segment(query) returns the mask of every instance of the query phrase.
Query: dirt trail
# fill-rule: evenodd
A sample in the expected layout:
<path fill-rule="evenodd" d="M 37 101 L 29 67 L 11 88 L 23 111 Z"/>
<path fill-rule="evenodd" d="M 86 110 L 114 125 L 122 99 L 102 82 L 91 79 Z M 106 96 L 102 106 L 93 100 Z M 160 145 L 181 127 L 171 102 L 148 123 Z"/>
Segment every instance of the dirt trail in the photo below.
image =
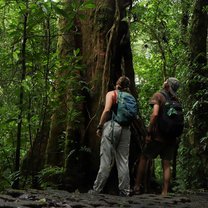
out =
<path fill-rule="evenodd" d="M 87 207 L 90 208 L 95 207 L 99 208 L 108 207 L 117 207 L 150 208 L 169 208 L 173 207 L 182 208 L 208 208 L 208 192 L 204 192 L 186 195 L 171 195 L 166 197 L 162 197 L 161 195 L 148 194 L 138 195 L 139 196 L 123 197 L 103 194 L 97 195 L 91 195 L 91 194 L 75 192 L 76 193 L 70 193 L 66 191 L 52 190 L 47 190 L 43 191 L 37 190 L 15 190 L 11 189 L 6 191 L 0 195 L 0 207 L 9 208 L 53 208 L 57 207 L 64 208 L 83 208 Z"/>

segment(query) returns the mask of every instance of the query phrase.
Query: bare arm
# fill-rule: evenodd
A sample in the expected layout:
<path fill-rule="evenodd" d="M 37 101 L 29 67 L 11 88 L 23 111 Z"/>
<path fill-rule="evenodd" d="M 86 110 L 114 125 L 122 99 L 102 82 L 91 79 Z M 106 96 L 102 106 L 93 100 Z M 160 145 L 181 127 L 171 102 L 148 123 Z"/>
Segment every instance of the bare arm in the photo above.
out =
<path fill-rule="evenodd" d="M 148 129 L 148 133 L 152 132 L 154 126 L 156 122 L 159 112 L 159 105 L 158 104 L 154 104 L 152 113 L 150 117 L 150 123 Z"/>
<path fill-rule="evenodd" d="M 97 135 L 100 136 L 101 136 L 101 131 L 104 124 L 106 122 L 111 110 L 111 108 L 113 104 L 113 98 L 114 94 L 113 91 L 111 91 L 106 94 L 105 105 L 104 109 L 101 115 L 100 121 L 98 126 Z"/>
<path fill-rule="evenodd" d="M 105 106 L 103 112 L 102 112 L 100 120 L 99 125 L 103 126 L 103 125 L 106 121 L 110 112 L 111 108 L 113 104 L 113 92 L 111 91 L 106 94 Z"/>

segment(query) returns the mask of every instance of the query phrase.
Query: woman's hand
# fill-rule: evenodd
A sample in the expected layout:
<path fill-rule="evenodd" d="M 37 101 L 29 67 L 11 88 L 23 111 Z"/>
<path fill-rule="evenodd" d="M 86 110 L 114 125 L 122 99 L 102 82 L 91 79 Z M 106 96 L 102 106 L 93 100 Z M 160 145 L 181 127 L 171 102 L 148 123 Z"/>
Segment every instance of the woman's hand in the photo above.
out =
<path fill-rule="evenodd" d="M 98 137 L 101 137 L 102 133 L 103 126 L 104 125 L 100 124 L 97 126 L 97 130 L 96 133 Z"/>
<path fill-rule="evenodd" d="M 96 133 L 98 137 L 101 137 L 102 133 L 102 129 L 97 129 Z"/>

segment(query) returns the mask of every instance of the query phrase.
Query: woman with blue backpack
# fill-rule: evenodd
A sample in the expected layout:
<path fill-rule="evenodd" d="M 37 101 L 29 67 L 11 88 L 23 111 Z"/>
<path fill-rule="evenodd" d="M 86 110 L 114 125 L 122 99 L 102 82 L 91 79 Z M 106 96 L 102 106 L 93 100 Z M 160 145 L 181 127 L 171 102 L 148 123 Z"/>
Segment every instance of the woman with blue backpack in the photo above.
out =
<path fill-rule="evenodd" d="M 137 104 L 135 98 L 129 93 L 130 82 L 129 77 L 123 76 L 117 80 L 116 85 L 116 90 L 110 91 L 106 94 L 105 106 L 101 116 L 99 124 L 97 128 L 97 136 L 101 137 L 100 156 L 100 165 L 98 173 L 95 181 L 93 186 L 93 190 L 88 191 L 92 194 L 102 192 L 105 185 L 109 176 L 111 169 L 116 161 L 116 165 L 118 174 L 118 180 L 119 196 L 129 196 L 130 192 L 129 162 L 128 164 L 129 157 L 130 135 L 131 135 L 130 128 L 130 124 L 133 119 L 137 114 Z"/>

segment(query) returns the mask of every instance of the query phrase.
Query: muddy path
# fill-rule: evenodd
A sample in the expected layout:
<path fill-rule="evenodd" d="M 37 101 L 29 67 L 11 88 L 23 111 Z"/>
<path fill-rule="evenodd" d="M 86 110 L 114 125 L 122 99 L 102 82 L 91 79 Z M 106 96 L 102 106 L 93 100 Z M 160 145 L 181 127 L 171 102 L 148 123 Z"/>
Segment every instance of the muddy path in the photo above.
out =
<path fill-rule="evenodd" d="M 182 208 L 208 208 L 208 192 L 202 192 L 194 193 L 186 195 L 172 194 L 166 197 L 160 195 L 150 194 L 144 194 L 136 196 L 126 197 L 122 197 L 111 195 L 102 194 L 98 195 L 93 195 L 86 193 L 80 193 L 78 192 L 70 193 L 66 191 L 54 190 L 51 189 L 43 191 L 41 190 L 16 190 L 10 189 L 0 194 L 0 207 L 9 208 L 54 208 L 58 207 L 65 208 L 76 208 L 95 207 L 99 208 L 104 207 L 117 207 L 150 208 L 169 208 L 173 207 Z"/>

